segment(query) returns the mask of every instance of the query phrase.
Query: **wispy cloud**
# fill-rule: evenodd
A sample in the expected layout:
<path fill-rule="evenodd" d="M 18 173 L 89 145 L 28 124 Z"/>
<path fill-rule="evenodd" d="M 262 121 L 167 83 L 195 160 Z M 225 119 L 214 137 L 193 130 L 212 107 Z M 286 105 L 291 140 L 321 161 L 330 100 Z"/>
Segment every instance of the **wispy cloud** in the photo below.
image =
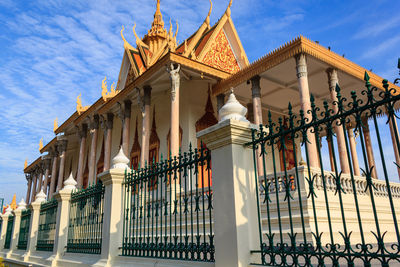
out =
<path fill-rule="evenodd" d="M 375 58 L 385 52 L 389 51 L 390 48 L 397 47 L 400 42 L 400 35 L 398 35 L 383 41 L 378 45 L 374 47 L 371 47 L 366 51 L 364 53 L 361 57 L 363 59 L 370 59 Z"/>
<path fill-rule="evenodd" d="M 383 20 L 379 22 L 373 20 L 373 24 L 370 24 L 364 27 L 364 28 L 354 35 L 354 39 L 360 39 L 376 37 L 384 32 L 389 29 L 398 27 L 400 24 L 400 17 L 398 16 L 393 16 L 395 17 L 390 17 L 387 19 Z"/>

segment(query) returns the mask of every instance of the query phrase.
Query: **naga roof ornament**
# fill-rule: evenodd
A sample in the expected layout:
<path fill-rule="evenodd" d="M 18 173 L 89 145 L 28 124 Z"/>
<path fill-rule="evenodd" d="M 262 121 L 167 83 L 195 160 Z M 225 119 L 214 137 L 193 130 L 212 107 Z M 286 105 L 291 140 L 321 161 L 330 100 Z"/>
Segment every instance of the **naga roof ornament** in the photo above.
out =
<path fill-rule="evenodd" d="M 107 80 L 106 75 L 105 77 L 102 81 L 102 97 L 105 102 L 109 99 L 110 99 L 117 95 L 120 91 L 115 89 L 115 83 L 112 83 L 111 88 L 109 93 L 108 91 Z"/>
<path fill-rule="evenodd" d="M 56 117 L 54 121 L 53 129 L 54 133 L 57 129 L 58 127 L 58 118 Z"/>
<path fill-rule="evenodd" d="M 77 102 L 76 110 L 77 110 L 78 115 L 80 115 L 84 112 L 90 107 L 88 106 L 82 106 L 81 95 L 81 93 L 80 93 L 77 98 L 76 102 Z"/>
<path fill-rule="evenodd" d="M 43 137 L 42 137 L 39 142 L 39 151 L 42 150 L 43 146 Z"/>

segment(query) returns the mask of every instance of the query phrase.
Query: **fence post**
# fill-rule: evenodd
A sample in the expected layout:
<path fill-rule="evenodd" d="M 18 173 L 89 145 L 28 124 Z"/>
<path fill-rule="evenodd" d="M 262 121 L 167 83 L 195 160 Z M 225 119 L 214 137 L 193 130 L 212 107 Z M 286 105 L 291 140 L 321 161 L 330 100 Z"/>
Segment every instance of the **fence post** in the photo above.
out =
<path fill-rule="evenodd" d="M 11 254 L 17 250 L 18 241 L 19 237 L 20 229 L 21 217 L 22 211 L 26 209 L 26 204 L 24 200 L 22 199 L 18 205 L 18 207 L 15 211 L 14 209 L 14 217 L 15 215 L 14 222 L 14 227 L 13 231 L 11 244 L 10 251 L 7 256 L 10 257 Z"/>
<path fill-rule="evenodd" d="M 70 205 L 71 195 L 72 191 L 76 189 L 77 182 L 74 179 L 71 173 L 67 180 L 64 181 L 64 187 L 55 194 L 54 193 L 54 197 L 58 203 L 56 223 L 56 229 L 54 239 L 54 245 L 53 252 L 54 254 L 53 265 L 57 265 L 56 261 L 62 257 L 65 251 L 67 245 L 68 237 L 68 227 L 69 219 Z"/>
<path fill-rule="evenodd" d="M 7 229 L 8 221 L 9 216 L 13 215 L 11 213 L 12 211 L 10 207 L 9 207 L 4 214 L 0 215 L 2 216 L 2 225 L 0 241 L 0 252 L 3 252 L 3 253 L 2 253 L 5 258 L 6 254 L 5 252 L 4 254 L 4 249 L 5 242 Z"/>
<path fill-rule="evenodd" d="M 221 122 L 196 134 L 207 146 L 211 150 L 214 206 L 215 252 L 215 267 L 247 267 L 251 262 L 251 250 L 260 250 L 259 236 L 257 199 L 253 158 L 251 147 L 247 147 L 243 145 L 251 141 L 251 125 L 244 117 L 247 111 L 236 99 L 232 91 L 228 101 L 220 110 Z"/>
<path fill-rule="evenodd" d="M 28 241 L 27 244 L 27 251 L 24 256 L 24 261 L 28 261 L 29 258 L 32 253 L 36 251 L 36 247 L 38 235 L 38 232 L 39 220 L 41 203 L 45 201 L 46 201 L 46 196 L 41 190 L 36 196 L 35 201 L 30 204 L 30 206 L 32 213 L 30 222 L 29 235 Z"/>
<path fill-rule="evenodd" d="M 119 255 L 119 249 L 122 244 L 123 214 L 123 196 L 122 184 L 124 180 L 126 170 L 130 168 L 128 167 L 129 159 L 124 154 L 121 148 L 118 154 L 113 159 L 113 164 L 112 168 L 105 172 L 101 173 L 98 177 L 102 182 L 105 187 L 104 200 L 104 209 L 101 254 L 101 260 L 98 262 L 99 266 L 112 266 L 115 257 Z"/>

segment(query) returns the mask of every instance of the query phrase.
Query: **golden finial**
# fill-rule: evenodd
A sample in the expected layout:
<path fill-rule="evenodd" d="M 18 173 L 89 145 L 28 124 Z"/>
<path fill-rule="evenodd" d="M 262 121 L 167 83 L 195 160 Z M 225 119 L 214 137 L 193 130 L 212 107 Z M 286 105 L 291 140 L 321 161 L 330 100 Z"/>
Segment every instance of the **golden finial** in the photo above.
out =
<path fill-rule="evenodd" d="M 226 10 L 226 13 L 229 18 L 231 14 L 231 10 L 230 9 L 232 5 L 233 0 L 230 0 L 229 4 Z"/>
<path fill-rule="evenodd" d="M 111 98 L 112 98 L 120 92 L 120 90 L 116 90 L 115 87 L 115 81 L 111 86 L 111 90 L 112 91 L 108 92 L 107 82 L 106 81 L 106 77 L 105 77 L 102 82 L 102 97 L 104 101 L 106 101 Z"/>
<path fill-rule="evenodd" d="M 41 138 L 39 142 L 39 151 L 41 151 L 43 147 L 43 138 Z"/>
<path fill-rule="evenodd" d="M 210 28 L 210 17 L 212 10 L 213 5 L 211 0 L 209 0 L 210 4 L 210 8 L 207 16 L 205 20 L 205 21 L 207 24 L 208 28 Z"/>
<path fill-rule="evenodd" d="M 14 210 L 17 208 L 16 198 L 16 194 L 14 194 L 13 197 L 12 202 L 10 204 L 11 209 Z"/>
<path fill-rule="evenodd" d="M 25 170 L 28 166 L 28 163 L 27 158 L 24 163 L 24 168 Z"/>
<path fill-rule="evenodd" d="M 106 75 L 105 77 L 102 81 L 102 92 L 101 94 L 104 101 L 108 100 L 107 99 L 107 93 L 108 91 L 107 86 Z"/>
<path fill-rule="evenodd" d="M 76 107 L 78 115 L 82 115 L 80 114 L 84 112 L 90 107 L 88 106 L 83 107 L 82 105 L 81 98 L 81 93 L 80 93 L 77 98 L 77 107 Z"/>
<path fill-rule="evenodd" d="M 58 128 L 58 118 L 56 117 L 54 121 L 53 129 L 54 133 Z"/>
<path fill-rule="evenodd" d="M 177 28 L 175 33 L 174 38 L 176 39 L 178 33 L 179 27 L 178 21 L 176 21 Z"/>
<path fill-rule="evenodd" d="M 136 44 L 139 45 L 147 47 L 147 46 L 138 36 L 135 30 L 136 28 L 136 23 L 134 23 L 134 25 L 132 29 L 136 39 Z"/>
<path fill-rule="evenodd" d="M 111 86 L 111 94 L 114 96 L 116 93 L 115 86 L 115 82 L 113 82 Z"/>

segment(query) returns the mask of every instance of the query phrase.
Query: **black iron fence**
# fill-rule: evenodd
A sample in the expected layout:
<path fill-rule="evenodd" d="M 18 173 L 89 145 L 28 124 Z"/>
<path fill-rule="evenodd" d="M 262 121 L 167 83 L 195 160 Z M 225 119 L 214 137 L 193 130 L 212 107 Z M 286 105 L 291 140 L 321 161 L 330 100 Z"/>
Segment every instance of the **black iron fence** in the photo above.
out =
<path fill-rule="evenodd" d="M 42 203 L 40 209 L 39 223 L 38 232 L 38 236 L 36 249 L 39 251 L 52 251 L 54 246 L 56 223 L 58 204 L 56 199 L 45 202 Z"/>
<path fill-rule="evenodd" d="M 104 197 L 105 190 L 102 183 L 97 183 L 97 184 L 83 190 L 72 193 L 71 200 L 68 234 L 67 252 L 94 254 L 101 254 L 102 234 Z"/>
<path fill-rule="evenodd" d="M 213 201 L 211 165 L 211 155 L 208 149 L 202 144 L 200 149 L 194 149 L 190 147 L 188 152 L 182 153 L 175 157 L 165 160 L 161 157 L 161 161 L 152 165 L 126 174 L 124 184 L 125 195 L 124 200 L 124 221 L 122 255 L 127 256 L 162 258 L 198 261 L 214 261 L 213 205 Z"/>
<path fill-rule="evenodd" d="M 8 218 L 7 225 L 6 234 L 5 236 L 4 249 L 10 249 L 12 238 L 13 228 L 14 224 L 14 220 L 15 216 L 14 215 L 10 215 Z"/>
<path fill-rule="evenodd" d="M 258 196 L 260 250 L 252 253 L 260 253 L 262 265 L 270 266 L 392 266 L 400 264 L 400 238 L 398 221 L 400 185 L 389 182 L 390 177 L 397 177 L 397 164 L 387 160 L 387 151 L 382 144 L 382 126 L 378 124 L 378 116 L 387 116 L 386 127 L 391 126 L 397 129 L 395 111 L 399 105 L 400 95 L 390 88 L 387 81 L 383 81 L 383 90 L 371 86 L 368 75 L 365 74 L 366 87 L 358 97 L 355 92 L 351 92 L 351 99 L 342 98 L 339 86 L 336 87 L 337 100 L 330 105 L 325 101 L 321 109 L 316 106 L 314 99 L 311 95 L 311 119 L 307 119 L 302 110 L 295 116 L 289 103 L 288 117 L 273 120 L 270 112 L 266 126 L 261 125 L 259 130 L 254 130 L 252 145 L 254 153 L 254 163 Z M 359 135 L 360 175 L 356 175 L 358 170 L 353 167 L 355 155 L 351 153 L 349 127 L 351 132 Z M 371 157 L 371 136 L 367 130 L 369 121 L 375 133 L 374 150 L 379 156 L 382 169 L 381 180 L 376 179 L 376 165 Z M 327 156 L 321 150 L 321 138 L 326 138 L 331 154 L 331 171 L 327 171 L 326 161 Z M 338 149 L 335 145 L 339 132 L 344 133 L 343 145 L 345 153 L 338 155 Z M 394 133 L 394 147 L 400 152 L 399 136 L 396 129 Z M 346 159 L 349 171 L 344 171 L 336 158 Z M 318 157 L 316 165 L 310 166 L 310 157 Z M 310 153 L 310 145 L 315 145 L 317 156 Z M 389 165 L 395 166 L 395 173 L 389 172 Z"/>
<path fill-rule="evenodd" d="M 19 234 L 17 248 L 20 250 L 26 250 L 27 248 L 27 244 L 29 236 L 30 223 L 31 219 L 31 209 L 28 208 L 28 209 L 23 210 L 21 214 L 21 218 Z"/>

